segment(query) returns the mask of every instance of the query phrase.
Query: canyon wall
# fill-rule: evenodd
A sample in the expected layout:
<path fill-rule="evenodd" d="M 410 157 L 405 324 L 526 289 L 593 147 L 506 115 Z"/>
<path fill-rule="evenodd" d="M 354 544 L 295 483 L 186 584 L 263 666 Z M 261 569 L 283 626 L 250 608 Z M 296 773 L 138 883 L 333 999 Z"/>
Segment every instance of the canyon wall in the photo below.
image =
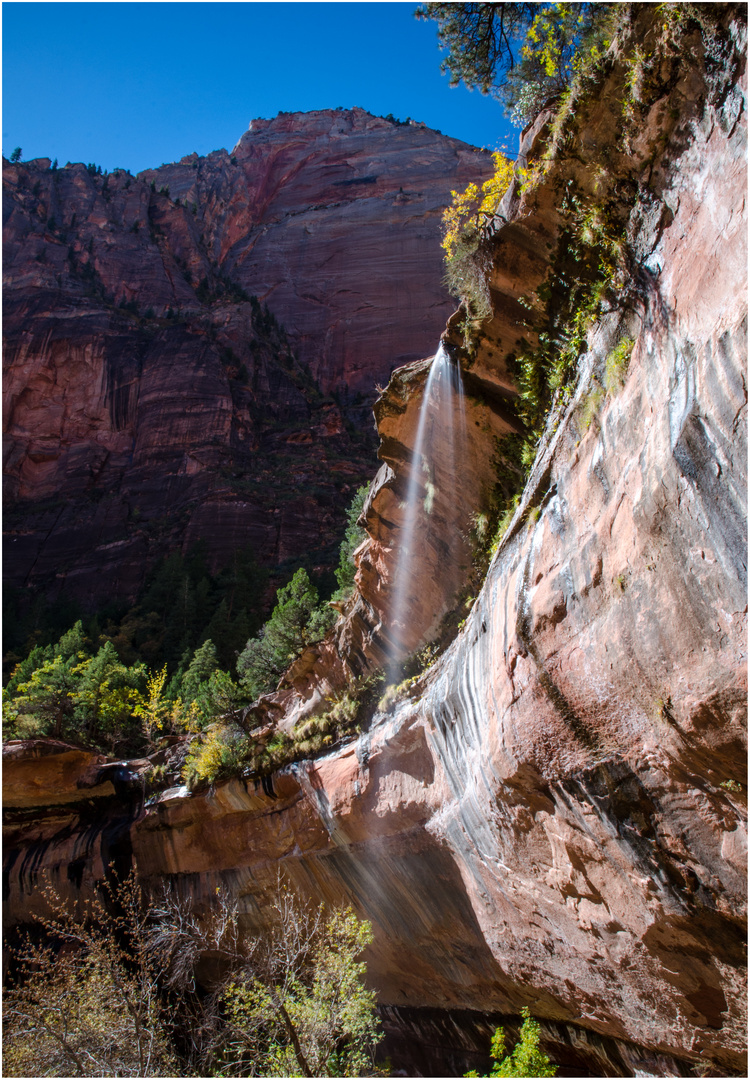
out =
<path fill-rule="evenodd" d="M 444 335 L 478 404 L 466 474 L 478 509 L 487 495 L 480 434 L 485 425 L 485 463 L 499 434 L 512 428 L 506 409 L 514 394 L 511 354 L 537 299 L 561 234 L 560 195 L 571 180 L 589 192 L 597 163 L 632 185 L 620 222 L 633 259 L 622 297 L 591 326 L 571 394 L 558 396 L 519 507 L 457 637 L 442 656 L 357 738 L 314 761 L 299 761 L 265 778 L 241 777 L 192 795 L 179 785 L 144 803 L 143 763 L 110 763 L 65 747 L 6 746 L 6 917 L 11 924 L 30 917 L 42 870 L 72 899 L 88 894 L 110 859 L 135 866 L 147 888 L 167 878 L 200 907 L 209 907 L 218 887 L 238 897 L 244 929 L 259 932 L 280 873 L 304 895 L 331 904 L 350 903 L 373 923 L 375 939 L 366 959 L 392 1052 L 409 1075 L 454 1074 L 484 1063 L 491 1027 L 528 1008 L 542 1023 L 545 1048 L 569 1075 L 746 1075 L 746 644 L 747 284 L 745 35 L 743 23 L 728 16 L 722 64 L 680 66 L 651 106 L 634 147 L 620 145 L 622 68 L 616 61 L 595 99 L 582 103 L 567 145 L 535 189 L 509 191 L 495 227 L 491 318 L 475 329 L 470 351 L 455 318 Z M 335 632 L 341 668 L 364 672 L 381 658 L 400 520 L 398 507 L 425 373 L 419 364 L 396 374 L 378 409 L 385 460 L 365 513 L 373 535 L 359 553 L 359 592 Z M 609 356 L 623 337 L 634 347 L 621 391 L 597 396 Z M 523 135 L 521 165 L 538 160 L 549 136 L 546 117 Z M 431 556 L 421 568 L 423 589 L 442 602 L 440 564 Z M 296 710 L 315 693 L 315 680 L 300 679 Z M 431 621 L 414 611 L 425 637 Z"/>
<path fill-rule="evenodd" d="M 4 362 L 5 576 L 12 587 L 42 586 L 48 599 L 62 593 L 91 606 L 117 597 L 133 600 L 148 566 L 166 551 L 205 540 L 214 569 L 247 544 L 266 565 L 297 559 L 305 552 L 330 565 L 354 489 L 371 476 L 375 442 L 370 410 L 377 381 L 387 382 L 394 365 L 432 354 L 452 304 L 441 284 L 440 216 L 453 188 L 484 177 L 491 169 L 491 156 L 419 125 L 395 123 L 358 111 L 330 110 L 254 121 L 231 155 L 222 150 L 132 177 L 121 169 L 105 176 L 82 164 L 56 168 L 46 159 L 4 166 Z"/>
<path fill-rule="evenodd" d="M 440 217 L 452 191 L 491 173 L 490 155 L 414 122 L 401 123 L 373 116 L 361 109 L 279 114 L 274 120 L 254 119 L 229 156 L 220 152 L 198 162 L 193 154 L 179 163 L 141 174 L 143 179 L 168 188 L 171 195 L 202 208 L 205 244 L 210 258 L 246 290 L 266 302 L 293 337 L 302 363 L 307 363 L 325 391 L 341 386 L 370 395 L 376 382 L 385 382 L 393 368 L 430 354 L 453 306 L 442 285 L 443 273 L 436 239 L 440 236 Z"/>

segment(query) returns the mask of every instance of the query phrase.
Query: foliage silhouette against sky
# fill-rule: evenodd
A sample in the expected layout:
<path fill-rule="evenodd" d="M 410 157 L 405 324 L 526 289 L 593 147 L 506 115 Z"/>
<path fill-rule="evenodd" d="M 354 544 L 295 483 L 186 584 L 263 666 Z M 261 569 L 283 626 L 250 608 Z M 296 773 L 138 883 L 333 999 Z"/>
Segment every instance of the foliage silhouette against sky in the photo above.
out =
<path fill-rule="evenodd" d="M 417 119 L 453 137 L 493 150 L 506 141 L 513 152 L 518 138 L 495 101 L 461 87 L 451 89 L 447 75 L 441 75 L 436 24 L 415 19 L 416 0 L 406 2 L 350 3 L 277 2 L 219 3 L 65 3 L 6 2 L 3 6 L 3 152 L 7 156 L 19 145 L 25 161 L 42 155 L 65 162 L 95 162 L 108 170 L 120 166 L 134 172 L 178 159 L 196 150 L 201 155 L 223 146 L 230 151 L 254 117 L 274 117 L 278 112 L 359 106 L 375 114 Z"/>

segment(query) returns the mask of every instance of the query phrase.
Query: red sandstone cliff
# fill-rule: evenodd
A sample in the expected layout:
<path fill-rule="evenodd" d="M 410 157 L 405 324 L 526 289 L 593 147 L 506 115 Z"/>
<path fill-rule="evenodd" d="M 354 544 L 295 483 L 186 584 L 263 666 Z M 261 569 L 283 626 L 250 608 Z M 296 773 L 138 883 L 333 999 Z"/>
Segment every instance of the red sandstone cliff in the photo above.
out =
<path fill-rule="evenodd" d="M 431 353 L 452 305 L 441 284 L 440 214 L 454 188 L 488 174 L 488 155 L 418 125 L 394 124 L 363 112 L 334 110 L 254 121 L 230 157 L 224 150 L 132 177 L 121 171 L 102 177 L 80 164 L 52 170 L 47 159 L 4 167 L 4 382 L 6 577 L 13 585 L 43 585 L 49 597 L 61 592 L 93 604 L 114 596 L 133 597 L 149 564 L 166 549 L 205 538 L 215 566 L 249 542 L 265 563 L 293 559 L 313 546 L 322 561 L 335 541 L 353 488 L 371 475 L 374 445 L 369 408 L 377 381 L 386 382 L 394 365 Z M 251 297 L 257 297 L 289 333 L 286 340 Z"/>
<path fill-rule="evenodd" d="M 258 930 L 279 866 L 301 891 L 330 902 L 350 901 L 374 923 L 375 939 L 368 965 L 393 1043 L 415 1067 L 464 1071 L 467 1053 L 486 1043 L 493 1022 L 527 1005 L 539 1019 L 554 1059 L 594 1075 L 746 1075 L 745 974 L 746 914 L 746 521 L 747 401 L 746 105 L 743 26 L 733 25 L 738 70 L 710 83 L 691 68 L 669 85 L 644 121 L 642 143 L 629 155 L 614 159 L 620 70 L 578 117 L 569 147 L 536 193 L 506 198 L 492 275 L 494 315 L 479 331 L 466 382 L 485 389 L 486 448 L 505 422 L 499 404 L 512 391 L 506 357 L 524 314 L 517 299 L 537 290 L 560 226 L 558 192 L 571 174 L 585 186 L 602 154 L 616 176 L 627 169 L 639 192 L 622 223 L 635 252 L 636 300 L 601 317 L 590 330 L 575 391 L 552 415 L 518 512 L 458 638 L 415 689 L 354 742 L 315 761 L 297 763 L 264 782 L 241 778 L 192 797 L 175 787 L 147 809 L 112 796 L 95 761 L 78 763 L 84 789 L 68 771 L 70 755 L 54 768 L 54 805 L 31 816 L 18 787 L 8 818 L 8 918 L 24 918 L 42 865 L 66 888 L 89 890 L 108 856 L 133 858 L 146 883 L 170 876 L 184 895 L 208 905 L 220 885 L 239 897 L 247 931 Z M 382 470 L 367 513 L 373 536 L 360 558 L 360 595 L 337 629 L 341 668 L 377 659 L 392 577 L 404 461 L 409 457 L 423 374 L 418 365 L 396 376 L 379 409 L 390 470 Z M 585 424 L 582 405 L 621 333 L 635 342 L 624 388 L 602 402 L 596 422 Z M 420 572 L 439 607 L 455 584 L 435 582 L 434 535 Z M 9 748 L 6 782 L 27 763 L 34 749 Z M 542 123 L 528 133 L 522 152 L 540 154 Z M 482 415 L 477 415 L 471 453 L 481 446 Z M 315 693 L 315 680 L 302 681 L 299 700 Z M 446 338 L 460 348 L 453 326 Z"/>
<path fill-rule="evenodd" d="M 246 290 L 266 301 L 296 341 L 302 363 L 308 363 L 325 390 L 341 386 L 370 394 L 376 381 L 385 382 L 394 367 L 430 354 L 452 305 L 441 284 L 440 216 L 452 190 L 489 173 L 491 165 L 488 155 L 416 123 L 398 124 L 355 109 L 279 115 L 274 120 L 254 120 L 229 157 L 219 152 L 197 164 L 194 154 L 179 163 L 141 174 L 142 178 L 169 187 L 170 195 L 197 206 L 209 255 Z"/>

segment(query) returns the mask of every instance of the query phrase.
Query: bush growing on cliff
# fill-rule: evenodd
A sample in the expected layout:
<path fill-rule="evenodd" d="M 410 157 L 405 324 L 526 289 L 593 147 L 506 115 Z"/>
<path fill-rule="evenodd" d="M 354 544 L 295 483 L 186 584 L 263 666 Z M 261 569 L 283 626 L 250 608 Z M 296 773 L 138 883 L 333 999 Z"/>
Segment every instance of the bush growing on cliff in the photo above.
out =
<path fill-rule="evenodd" d="M 355 686 L 328 699 L 328 707 L 325 711 L 306 720 L 295 728 L 292 742 L 289 748 L 294 757 L 308 756 L 333 745 L 338 739 L 355 734 L 359 729 L 360 717 L 367 707 L 364 701 L 365 689 L 364 684 L 359 687 Z"/>
<path fill-rule="evenodd" d="M 204 736 L 192 744 L 183 769 L 183 780 L 191 790 L 205 784 L 229 777 L 238 773 L 248 757 L 250 750 L 250 743 L 244 732 L 233 724 L 217 723 L 210 726 Z"/>
<path fill-rule="evenodd" d="M 472 182 L 462 194 L 453 190 L 451 205 L 442 213 L 443 235 L 442 246 L 445 253 L 446 281 L 451 292 L 465 302 L 470 315 L 474 318 L 486 318 L 491 309 L 487 275 L 490 261 L 483 257 L 482 244 L 491 226 L 501 200 L 513 179 L 513 163 L 499 151 L 493 154 L 495 170 L 492 176 L 480 186 Z"/>

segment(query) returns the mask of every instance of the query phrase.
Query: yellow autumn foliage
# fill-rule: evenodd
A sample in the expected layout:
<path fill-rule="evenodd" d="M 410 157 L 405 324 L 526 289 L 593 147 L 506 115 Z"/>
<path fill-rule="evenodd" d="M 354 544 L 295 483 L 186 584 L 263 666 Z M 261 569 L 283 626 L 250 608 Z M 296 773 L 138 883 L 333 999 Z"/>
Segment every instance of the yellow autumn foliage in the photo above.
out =
<path fill-rule="evenodd" d="M 495 170 L 492 176 L 481 185 L 472 182 L 462 193 L 452 191 L 451 205 L 443 212 L 443 238 L 442 245 L 449 263 L 456 257 L 467 242 L 475 238 L 478 243 L 481 228 L 493 218 L 501 200 L 513 180 L 514 165 L 501 151 L 494 151 L 493 155 Z"/>

